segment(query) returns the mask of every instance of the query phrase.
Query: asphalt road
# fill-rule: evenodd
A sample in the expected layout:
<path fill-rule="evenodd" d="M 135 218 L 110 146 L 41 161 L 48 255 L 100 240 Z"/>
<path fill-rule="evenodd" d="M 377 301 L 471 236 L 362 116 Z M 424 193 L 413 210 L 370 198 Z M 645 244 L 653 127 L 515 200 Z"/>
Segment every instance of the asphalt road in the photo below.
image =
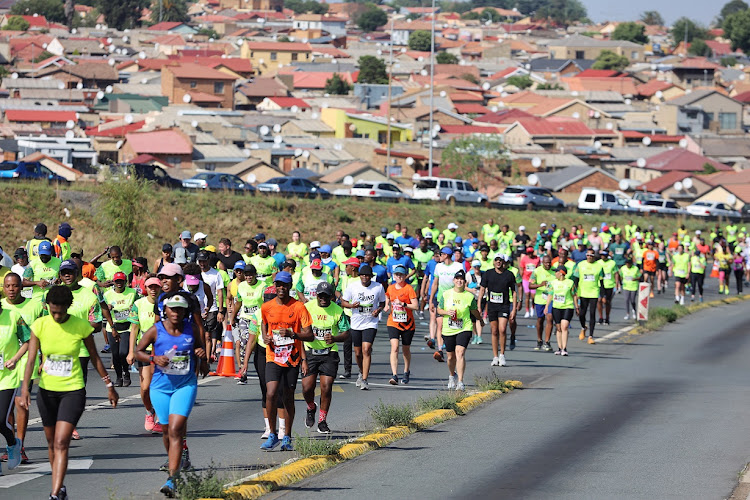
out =
<path fill-rule="evenodd" d="M 739 451 L 748 426 L 740 416 L 750 404 L 735 368 L 747 355 L 744 338 L 731 332 L 742 320 L 742 304 L 704 311 L 663 334 L 641 338 L 638 344 L 618 344 L 616 338 L 590 346 L 572 338 L 568 359 L 533 351 L 535 332 L 532 319 L 520 319 L 517 350 L 507 353 L 508 367 L 494 369 L 503 378 L 521 379 L 530 389 L 506 397 L 462 419 L 419 434 L 389 447 L 409 453 L 374 452 L 301 486 L 311 495 L 324 484 L 327 496 L 346 495 L 346 489 L 366 477 L 369 485 L 383 484 L 384 478 L 404 488 L 426 483 L 398 494 L 432 491 L 438 497 L 463 494 L 469 482 L 478 494 L 491 494 L 502 487 L 515 491 L 532 485 L 531 495 L 601 496 L 602 471 L 612 475 L 609 465 L 617 457 L 634 461 L 613 496 L 644 496 L 650 485 L 637 472 L 660 470 L 659 482 L 670 485 L 677 472 L 706 487 L 692 460 L 699 455 L 722 474 L 713 485 L 727 491 L 746 457 Z M 74 499 L 127 498 L 163 498 L 157 491 L 167 476 L 157 470 L 166 457 L 160 438 L 143 430 L 143 410 L 136 386 L 120 389 L 121 403 L 117 409 L 107 408 L 103 387 L 93 375 L 88 388 L 90 406 L 78 426 L 83 439 L 71 444 L 71 466 L 65 484 Z M 193 465 L 200 470 L 212 464 L 231 478 L 240 478 L 295 457 L 293 452 L 262 453 L 259 448 L 263 424 L 257 379 L 239 387 L 231 377 L 201 379 L 197 405 L 190 417 L 188 439 Z M 427 326 L 418 322 L 410 386 L 389 386 L 388 344 L 382 327 L 376 342 L 369 392 L 357 390 L 352 381 L 337 381 L 328 422 L 337 438 L 351 437 L 372 428 L 368 410 L 378 402 L 411 402 L 445 388 L 448 373 L 445 364 L 432 361 L 432 353 L 420 339 Z M 25 448 L 33 464 L 0 475 L 0 498 L 7 499 L 47 498 L 51 486 L 46 446 L 34 404 Z M 470 386 L 474 376 L 488 374 L 492 357 L 485 327 L 486 343 L 468 348 L 466 381 Z M 612 326 L 596 328 L 598 337 L 626 328 L 621 296 L 616 296 Z M 295 434 L 308 434 L 303 424 L 304 406 L 299 393 Z M 431 449 L 450 450 L 455 458 L 443 461 L 449 470 L 443 470 L 438 454 L 424 452 Z M 360 467 L 363 460 L 369 468 L 387 467 L 388 475 L 378 475 Z M 668 297 L 657 296 L 654 305 L 671 305 Z M 705 300 L 717 298 L 714 279 Z M 575 490 L 578 484 L 596 485 L 595 489 Z M 445 479 L 456 473 L 467 481 Z M 441 490 L 429 490 L 430 483 L 443 485 Z M 651 439 L 637 439 L 646 429 Z M 738 448 L 730 454 L 723 443 Z M 717 342 L 707 340 L 708 334 L 717 336 Z M 395 481 L 401 471 L 405 481 Z M 721 323 L 721 332 L 711 333 Z"/>

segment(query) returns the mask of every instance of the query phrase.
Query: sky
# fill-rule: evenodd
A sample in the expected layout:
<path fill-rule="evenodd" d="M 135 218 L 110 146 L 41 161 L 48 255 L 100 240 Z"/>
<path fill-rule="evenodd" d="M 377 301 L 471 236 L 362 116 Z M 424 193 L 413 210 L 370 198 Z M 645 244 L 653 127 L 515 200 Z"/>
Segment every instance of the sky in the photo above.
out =
<path fill-rule="evenodd" d="M 718 14 L 722 7 L 728 0 L 721 0 L 710 2 L 703 0 L 582 0 L 588 11 L 589 17 L 596 22 L 611 20 L 625 21 L 638 19 L 639 15 L 646 10 L 658 10 L 668 25 L 680 17 L 686 16 L 708 26 Z"/>

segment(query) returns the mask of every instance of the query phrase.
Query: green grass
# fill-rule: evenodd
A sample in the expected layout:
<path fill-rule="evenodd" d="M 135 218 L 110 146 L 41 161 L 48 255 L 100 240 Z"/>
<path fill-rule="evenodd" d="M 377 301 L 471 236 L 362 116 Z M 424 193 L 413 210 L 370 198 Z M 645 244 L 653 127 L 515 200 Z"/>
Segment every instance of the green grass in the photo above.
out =
<path fill-rule="evenodd" d="M 318 455 L 338 455 L 342 446 L 345 444 L 345 441 L 334 440 L 329 437 L 329 438 L 322 439 L 314 437 L 295 435 L 294 446 L 295 450 L 301 458 L 305 458 Z"/>
<path fill-rule="evenodd" d="M 372 419 L 378 427 L 384 429 L 393 426 L 412 426 L 416 413 L 414 405 L 410 404 L 387 404 L 380 400 L 376 405 L 370 408 L 370 415 Z"/>
<path fill-rule="evenodd" d="M 199 471 L 190 471 L 182 472 L 176 484 L 177 490 L 177 497 L 182 500 L 196 500 L 202 498 L 226 498 L 224 491 L 224 485 L 232 480 L 215 468 L 213 463 L 207 469 Z"/>
<path fill-rule="evenodd" d="M 434 396 L 427 398 L 420 398 L 417 403 L 417 408 L 420 414 L 435 410 L 452 410 L 458 415 L 463 415 L 465 411 L 457 404 L 466 397 L 466 392 L 450 391 L 440 391 Z"/>
<path fill-rule="evenodd" d="M 647 331 L 651 331 L 659 329 L 669 323 L 675 322 L 680 318 L 691 313 L 687 307 L 679 305 L 676 305 L 672 307 L 656 307 L 649 310 L 649 318 L 645 323 L 642 328 Z"/>
<path fill-rule="evenodd" d="M 500 379 L 496 373 L 492 372 L 488 372 L 487 374 L 481 375 L 475 375 L 474 380 L 474 385 L 481 391 L 498 390 L 506 393 L 512 390 L 512 386 L 505 379 Z"/>

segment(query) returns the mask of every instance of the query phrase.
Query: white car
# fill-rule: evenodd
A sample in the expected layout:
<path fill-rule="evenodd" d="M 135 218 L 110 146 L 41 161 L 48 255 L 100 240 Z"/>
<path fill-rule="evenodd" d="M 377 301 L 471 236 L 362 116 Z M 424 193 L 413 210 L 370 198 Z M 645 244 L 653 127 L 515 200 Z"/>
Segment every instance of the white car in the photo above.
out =
<path fill-rule="evenodd" d="M 357 197 L 367 197 L 380 198 L 409 199 L 408 195 L 402 191 L 394 184 L 389 182 L 369 181 L 360 181 L 355 183 L 350 190 L 350 195 Z"/>
<path fill-rule="evenodd" d="M 578 200 L 578 210 L 589 211 L 634 211 L 638 210 L 628 208 L 627 204 L 623 204 L 624 199 L 620 198 L 614 193 L 593 188 L 583 188 Z"/>
<path fill-rule="evenodd" d="M 642 201 L 642 202 L 639 208 L 640 212 L 645 213 L 657 213 L 677 215 L 681 215 L 687 214 L 687 210 L 680 208 L 674 200 L 664 199 L 650 199 Z"/>
<path fill-rule="evenodd" d="M 741 218 L 740 212 L 721 202 L 711 201 L 698 201 L 685 208 L 690 215 L 701 217 L 706 217 L 710 216 L 717 217 Z"/>
<path fill-rule="evenodd" d="M 640 210 L 641 206 L 648 200 L 663 200 L 662 196 L 658 193 L 655 193 L 643 191 L 636 191 L 633 195 L 629 201 L 629 206 Z"/>
<path fill-rule="evenodd" d="M 454 201 L 476 203 L 484 203 L 488 201 L 487 195 L 478 192 L 469 182 L 450 178 L 430 177 L 420 177 L 414 184 L 414 193 L 413 197 L 416 199 L 425 199 L 437 201 L 445 201 L 449 202 Z"/>

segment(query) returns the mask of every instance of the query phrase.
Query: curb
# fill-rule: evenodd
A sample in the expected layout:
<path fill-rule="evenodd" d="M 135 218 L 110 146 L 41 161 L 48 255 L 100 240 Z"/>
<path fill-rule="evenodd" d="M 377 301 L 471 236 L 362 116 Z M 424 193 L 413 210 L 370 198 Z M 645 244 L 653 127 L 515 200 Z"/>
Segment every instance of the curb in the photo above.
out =
<path fill-rule="evenodd" d="M 228 498 L 248 500 L 253 500 L 273 491 L 310 477 L 328 468 L 399 440 L 411 434 L 459 416 L 453 409 L 440 409 L 431 411 L 415 417 L 413 426 L 395 426 L 363 436 L 343 446 L 337 455 L 314 456 L 297 460 L 290 464 L 282 466 L 259 475 L 243 484 L 229 488 L 225 493 Z M 463 413 L 469 412 L 482 404 L 499 398 L 504 392 L 500 390 L 489 390 L 466 397 L 458 404 Z M 522 388 L 523 384 L 519 381 L 508 381 L 509 390 Z"/>

